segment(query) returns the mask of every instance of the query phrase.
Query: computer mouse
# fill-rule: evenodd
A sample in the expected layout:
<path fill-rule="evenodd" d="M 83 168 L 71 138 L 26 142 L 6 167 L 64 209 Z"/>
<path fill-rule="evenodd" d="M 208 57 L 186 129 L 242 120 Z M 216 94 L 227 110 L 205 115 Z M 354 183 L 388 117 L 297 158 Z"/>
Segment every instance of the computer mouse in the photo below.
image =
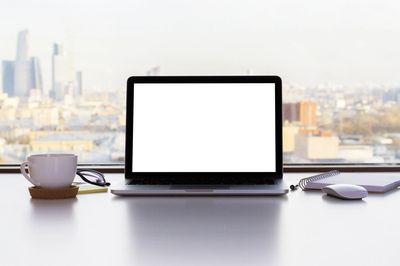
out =
<path fill-rule="evenodd" d="M 367 196 L 368 192 L 364 187 L 356 185 L 346 184 L 333 184 L 335 185 L 330 185 L 326 186 L 321 190 L 326 193 L 327 193 L 327 195 L 335 197 L 342 199 L 361 199 Z"/>

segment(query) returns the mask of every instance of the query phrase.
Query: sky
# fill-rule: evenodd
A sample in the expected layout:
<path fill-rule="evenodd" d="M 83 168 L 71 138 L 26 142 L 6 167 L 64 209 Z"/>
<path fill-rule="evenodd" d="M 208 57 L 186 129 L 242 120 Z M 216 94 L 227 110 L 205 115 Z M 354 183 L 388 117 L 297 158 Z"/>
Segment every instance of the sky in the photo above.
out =
<path fill-rule="evenodd" d="M 25 28 L 29 30 L 30 56 L 39 56 L 42 66 L 45 90 L 49 90 L 51 82 L 51 61 L 52 43 L 57 42 L 64 44 L 74 59 L 76 70 L 83 71 L 84 89 L 92 91 L 111 90 L 124 90 L 126 79 L 133 75 L 144 75 L 148 69 L 159 65 L 162 75 L 244 74 L 249 70 L 254 74 L 275 74 L 281 76 L 285 82 L 313 86 L 321 83 L 348 84 L 400 84 L 400 2 L 384 0 L 375 1 L 345 0 L 328 1 L 324 0 L 245 0 L 95 0 L 0 0 L 0 60 L 15 59 L 17 33 Z"/>

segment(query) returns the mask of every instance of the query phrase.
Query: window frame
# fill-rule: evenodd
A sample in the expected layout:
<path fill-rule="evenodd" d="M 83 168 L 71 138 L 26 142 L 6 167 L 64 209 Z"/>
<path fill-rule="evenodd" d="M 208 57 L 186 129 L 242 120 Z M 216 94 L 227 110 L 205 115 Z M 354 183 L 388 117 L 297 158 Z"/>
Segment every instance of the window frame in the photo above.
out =
<path fill-rule="evenodd" d="M 283 173 L 297 173 L 324 172 L 332 170 L 338 170 L 342 172 L 400 172 L 400 164 L 283 164 Z M 123 174 L 125 171 L 124 164 L 79 164 L 78 167 L 84 169 L 93 169 L 104 173 L 117 174 Z M 20 173 L 20 166 L 15 164 L 5 164 L 0 166 L 0 174 L 15 173 Z"/>

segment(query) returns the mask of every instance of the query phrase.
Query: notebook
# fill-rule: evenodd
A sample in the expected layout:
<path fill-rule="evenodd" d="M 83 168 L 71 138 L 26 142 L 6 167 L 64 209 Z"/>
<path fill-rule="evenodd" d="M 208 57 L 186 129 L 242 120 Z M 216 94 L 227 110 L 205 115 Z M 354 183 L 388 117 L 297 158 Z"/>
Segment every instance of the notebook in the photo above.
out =
<path fill-rule="evenodd" d="M 383 193 L 396 188 L 400 185 L 400 174 L 396 173 L 375 173 L 371 172 L 365 173 L 364 172 L 344 173 L 334 170 L 329 172 L 306 178 L 300 180 L 299 186 L 304 190 L 321 189 L 327 185 L 338 184 L 350 184 L 359 185 L 371 192 Z"/>
<path fill-rule="evenodd" d="M 74 182 L 73 184 L 79 187 L 78 194 L 82 194 L 99 193 L 106 192 L 108 191 L 108 187 L 103 187 L 91 185 L 83 182 Z"/>

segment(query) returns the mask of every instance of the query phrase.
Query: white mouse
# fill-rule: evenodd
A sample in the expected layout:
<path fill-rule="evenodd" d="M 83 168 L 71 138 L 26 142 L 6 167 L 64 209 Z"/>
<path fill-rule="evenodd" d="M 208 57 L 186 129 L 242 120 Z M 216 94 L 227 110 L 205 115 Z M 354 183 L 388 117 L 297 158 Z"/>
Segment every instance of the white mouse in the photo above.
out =
<path fill-rule="evenodd" d="M 335 184 L 333 185 L 329 185 L 322 188 L 322 191 L 326 193 L 328 195 L 342 199 L 361 199 L 367 196 L 368 192 L 364 187 L 356 185 L 346 184 Z"/>

